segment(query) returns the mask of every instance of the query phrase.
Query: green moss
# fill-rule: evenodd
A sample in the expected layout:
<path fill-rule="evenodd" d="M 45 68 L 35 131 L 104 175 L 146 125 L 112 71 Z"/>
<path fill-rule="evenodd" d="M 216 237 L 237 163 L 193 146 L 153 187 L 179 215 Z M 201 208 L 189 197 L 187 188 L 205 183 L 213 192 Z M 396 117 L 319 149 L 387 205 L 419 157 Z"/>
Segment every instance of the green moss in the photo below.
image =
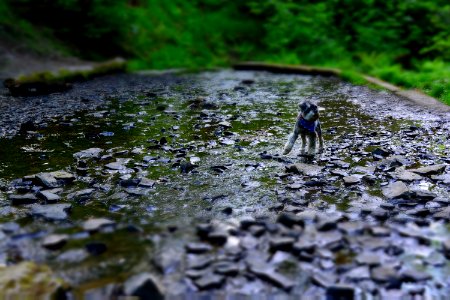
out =
<path fill-rule="evenodd" d="M 39 72 L 21 76 L 14 80 L 18 84 L 44 82 L 43 83 L 70 82 L 90 79 L 95 77 L 112 73 L 121 72 L 125 71 L 127 68 L 126 61 L 119 59 L 113 59 L 115 60 L 108 61 L 104 63 L 98 64 L 93 67 L 86 70 L 68 70 L 64 69 L 54 72 L 47 71 L 43 72 Z"/>

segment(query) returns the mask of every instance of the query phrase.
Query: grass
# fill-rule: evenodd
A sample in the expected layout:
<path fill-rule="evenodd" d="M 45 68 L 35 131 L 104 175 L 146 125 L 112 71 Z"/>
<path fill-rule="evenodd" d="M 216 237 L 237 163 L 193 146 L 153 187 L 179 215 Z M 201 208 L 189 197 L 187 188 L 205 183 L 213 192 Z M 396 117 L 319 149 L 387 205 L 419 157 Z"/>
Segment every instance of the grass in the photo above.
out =
<path fill-rule="evenodd" d="M 436 98 L 449 105 L 450 105 L 450 64 L 437 60 L 435 61 L 428 61 L 416 63 L 414 70 L 404 70 L 398 65 L 384 66 L 371 70 L 370 74 L 403 87 L 421 90 L 427 94 Z"/>

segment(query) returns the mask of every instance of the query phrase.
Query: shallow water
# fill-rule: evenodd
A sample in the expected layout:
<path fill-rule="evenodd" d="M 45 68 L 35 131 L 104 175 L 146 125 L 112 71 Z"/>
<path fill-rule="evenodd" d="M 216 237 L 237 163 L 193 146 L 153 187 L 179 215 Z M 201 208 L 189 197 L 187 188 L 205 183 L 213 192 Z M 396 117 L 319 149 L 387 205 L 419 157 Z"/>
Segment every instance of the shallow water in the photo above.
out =
<path fill-rule="evenodd" d="M 145 87 L 146 92 L 138 89 L 128 91 L 126 82 L 119 90 L 106 95 L 109 100 L 96 111 L 79 111 L 73 115 L 53 118 L 40 123 L 36 131 L 0 140 L 0 180 L 8 191 L 17 178 L 36 173 L 61 170 L 77 173 L 73 153 L 98 146 L 110 158 L 89 162 L 87 176 L 79 176 L 75 183 L 64 186 L 61 202 L 72 202 L 72 211 L 67 222 L 51 223 L 29 217 L 27 207 L 11 207 L 4 192 L 0 196 L 0 221 L 5 222 L 17 221 L 21 226 L 16 235 L 0 242 L 7 255 L 0 256 L 0 263 L 11 263 L 22 260 L 33 260 L 50 265 L 56 273 L 81 288 L 74 293 L 85 293 L 92 286 L 105 286 L 106 282 L 120 280 L 132 273 L 149 268 L 154 246 L 159 244 L 153 236 L 167 235 L 167 226 L 177 228 L 175 236 L 190 236 L 193 222 L 251 215 L 267 215 L 274 219 L 273 206 L 286 198 L 308 202 L 308 208 L 326 211 L 347 211 L 384 201 L 381 191 L 382 181 L 378 179 L 375 184 L 346 187 L 338 177 L 327 175 L 324 179 L 326 190 L 321 185 L 290 189 L 290 185 L 311 180 L 301 176 L 285 176 L 285 166 L 299 161 L 299 140 L 289 156 L 281 156 L 280 152 L 295 121 L 298 103 L 306 99 L 321 106 L 321 120 L 327 151 L 315 161 L 323 167 L 337 161 L 346 172 L 362 176 L 376 164 L 370 152 L 379 147 L 388 147 L 413 160 L 412 168 L 431 161 L 439 164 L 449 158 L 448 132 L 435 125 L 441 119 L 431 113 L 419 114 L 400 102 L 394 109 L 389 109 L 385 100 L 392 96 L 343 83 L 336 79 L 294 75 L 276 75 L 263 72 L 226 71 L 178 75 L 166 85 L 157 82 L 153 85 L 151 75 L 137 83 L 126 76 L 120 80 Z M 120 229 L 92 236 L 81 231 L 80 223 L 91 217 L 106 217 L 117 221 Z M 106 243 L 108 251 L 100 256 L 77 257 L 75 261 L 64 262 L 60 255 L 79 248 L 93 240 Z M 39 241 L 50 232 L 69 233 L 72 237 L 62 250 L 48 251 L 39 246 Z M 120 180 L 144 177 L 156 181 L 154 188 L 120 187 Z M 94 188 L 94 192 L 90 200 L 79 202 L 67 199 L 69 194 L 87 188 Z M 420 187 L 448 197 L 448 189 L 425 180 Z M 187 174 L 181 173 L 179 165 L 185 159 L 199 166 Z M 413 125 L 421 129 L 418 138 L 405 140 L 405 134 Z M 109 170 L 103 166 L 116 160 L 126 167 L 119 171 Z M 199 96 L 214 107 L 191 107 Z M 143 229 L 139 232 L 130 231 L 126 224 L 134 224 Z M 417 160 L 417 153 L 429 153 L 431 157 Z M 245 84 L 242 80 L 254 80 Z"/>

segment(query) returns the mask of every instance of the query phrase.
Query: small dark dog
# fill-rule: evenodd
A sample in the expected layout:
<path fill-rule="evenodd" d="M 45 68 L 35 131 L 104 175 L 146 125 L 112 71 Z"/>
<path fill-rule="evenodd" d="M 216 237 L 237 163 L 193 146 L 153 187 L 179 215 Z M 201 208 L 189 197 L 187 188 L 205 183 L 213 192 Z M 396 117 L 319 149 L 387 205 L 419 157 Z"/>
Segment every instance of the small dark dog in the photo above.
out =
<path fill-rule="evenodd" d="M 314 156 L 316 149 L 316 139 L 318 136 L 319 142 L 319 148 L 318 153 L 322 153 L 324 146 L 322 135 L 321 126 L 319 120 L 319 114 L 318 107 L 310 102 L 306 101 L 299 105 L 300 111 L 293 132 L 290 136 L 284 148 L 283 154 L 286 155 L 291 151 L 298 136 L 300 134 L 302 142 L 301 150 L 301 154 L 305 156 L 306 140 L 307 137 L 309 141 L 308 155 Z"/>

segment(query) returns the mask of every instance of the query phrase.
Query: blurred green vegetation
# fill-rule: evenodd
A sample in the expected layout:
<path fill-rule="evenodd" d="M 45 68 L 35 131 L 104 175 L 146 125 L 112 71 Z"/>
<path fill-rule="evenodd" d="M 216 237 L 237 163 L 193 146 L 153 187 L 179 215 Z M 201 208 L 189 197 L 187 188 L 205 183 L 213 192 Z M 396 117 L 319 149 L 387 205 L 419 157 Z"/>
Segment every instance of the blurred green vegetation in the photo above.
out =
<path fill-rule="evenodd" d="M 407 88 L 418 88 L 450 105 L 450 3 L 446 0 L 308 0 L 190 0 L 18 0 L 0 0 L 0 35 L 11 36 L 22 39 L 37 51 L 47 51 L 42 45 L 48 45 L 64 52 L 90 59 L 101 59 L 115 55 L 120 55 L 130 58 L 130 69 L 161 68 L 196 68 L 224 66 L 239 60 L 259 60 L 279 63 L 316 65 L 343 68 L 348 78 L 358 78 L 357 73 L 364 73 L 378 77 Z"/>

